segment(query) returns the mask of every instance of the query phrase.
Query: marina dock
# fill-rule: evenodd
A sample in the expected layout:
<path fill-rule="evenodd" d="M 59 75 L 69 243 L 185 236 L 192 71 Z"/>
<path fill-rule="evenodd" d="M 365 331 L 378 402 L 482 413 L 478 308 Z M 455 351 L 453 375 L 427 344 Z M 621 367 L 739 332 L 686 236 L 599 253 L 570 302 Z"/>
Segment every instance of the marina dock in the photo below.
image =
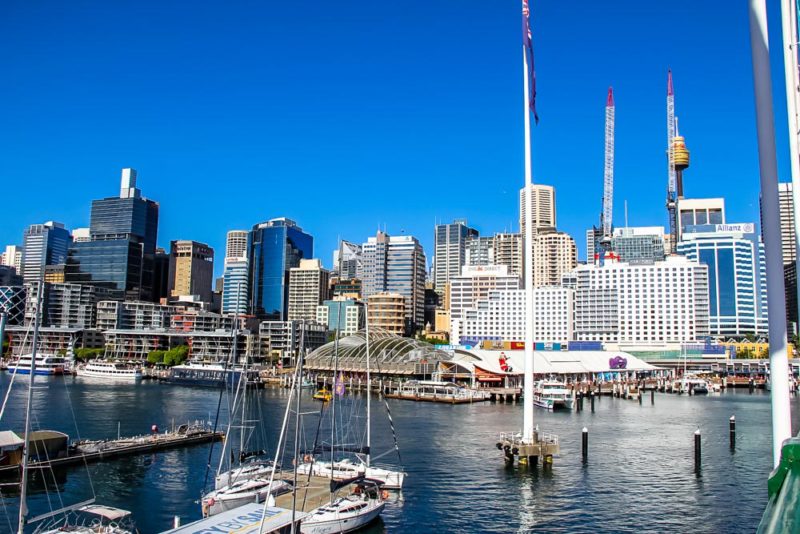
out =
<path fill-rule="evenodd" d="M 49 444 L 45 444 L 44 439 L 50 440 L 57 439 L 68 440 L 68 436 L 57 432 L 47 431 L 39 432 L 47 436 L 40 441 L 32 441 L 33 444 L 42 443 L 41 448 L 37 445 L 33 450 L 39 454 L 28 463 L 31 469 L 46 469 L 67 466 L 89 462 L 94 462 L 126 456 L 145 454 L 219 441 L 224 438 L 224 433 L 212 431 L 200 425 L 185 424 L 172 431 L 156 434 L 120 438 L 115 440 L 84 440 L 76 442 L 54 453 Z M 0 475 L 10 475 L 19 473 L 19 463 L 0 467 Z"/>

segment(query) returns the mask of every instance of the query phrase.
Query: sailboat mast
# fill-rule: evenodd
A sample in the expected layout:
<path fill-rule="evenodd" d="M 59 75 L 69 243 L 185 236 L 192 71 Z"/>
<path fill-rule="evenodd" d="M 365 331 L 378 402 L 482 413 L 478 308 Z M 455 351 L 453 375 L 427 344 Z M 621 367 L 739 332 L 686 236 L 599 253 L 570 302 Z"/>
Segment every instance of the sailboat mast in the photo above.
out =
<path fill-rule="evenodd" d="M 298 393 L 296 399 L 294 454 L 294 460 L 295 467 L 293 475 L 292 512 L 291 534 L 296 533 L 296 515 L 297 489 L 298 475 L 297 468 L 300 464 L 299 451 L 299 442 L 301 418 L 300 416 L 301 410 L 301 396 L 299 393 L 300 389 L 298 387 Z M 296 380 L 302 381 L 305 344 L 305 320 L 301 320 L 301 336 L 299 348 L 299 353 L 297 359 Z"/>
<path fill-rule="evenodd" d="M 26 498 L 27 498 L 28 482 L 27 478 L 28 472 L 28 459 L 30 455 L 30 428 L 32 405 L 32 400 L 34 388 L 36 364 L 36 358 L 40 320 L 41 302 L 43 291 L 44 282 L 42 277 L 38 282 L 34 322 L 34 326 L 31 349 L 31 361 L 30 368 L 29 385 L 26 403 L 26 410 L 23 453 L 22 457 L 21 476 L 20 508 L 18 522 L 18 533 L 23 534 L 28 512 Z"/>
<path fill-rule="evenodd" d="M 365 328 L 366 342 L 366 374 L 367 388 L 366 411 L 366 442 L 367 446 L 366 461 L 366 466 L 370 468 L 371 446 L 371 380 L 370 357 L 370 347 L 369 324 L 367 319 Z M 368 317 L 367 308 L 365 303 L 365 316 Z"/>
<path fill-rule="evenodd" d="M 334 343 L 334 365 L 332 385 L 331 408 L 331 482 L 334 482 L 335 442 L 335 425 L 336 407 L 337 385 L 338 357 L 339 331 L 337 328 Z M 337 315 L 340 317 L 341 311 L 341 302 L 339 302 Z M 334 488 L 332 484 L 330 488 Z"/>

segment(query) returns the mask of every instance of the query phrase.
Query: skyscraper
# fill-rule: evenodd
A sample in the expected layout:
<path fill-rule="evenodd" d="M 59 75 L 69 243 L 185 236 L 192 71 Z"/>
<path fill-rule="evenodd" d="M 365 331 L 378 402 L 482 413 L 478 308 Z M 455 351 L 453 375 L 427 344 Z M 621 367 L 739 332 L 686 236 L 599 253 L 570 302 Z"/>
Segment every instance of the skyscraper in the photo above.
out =
<path fill-rule="evenodd" d="M 330 272 L 323 268 L 319 259 L 301 259 L 298 267 L 290 268 L 289 289 L 288 314 L 288 320 L 303 320 L 312 321 L 316 320 L 317 308 L 321 303 L 329 298 L 329 282 Z"/>
<path fill-rule="evenodd" d="M 350 280 L 356 278 L 362 259 L 362 253 L 361 246 L 355 243 L 341 240 L 338 248 L 333 253 L 333 273 L 342 280 Z"/>
<path fill-rule="evenodd" d="M 614 229 L 612 240 L 612 250 L 621 262 L 632 263 L 652 263 L 663 260 L 665 256 L 664 227 L 622 227 Z"/>
<path fill-rule="evenodd" d="M 795 230 L 795 217 L 793 201 L 793 187 L 791 182 L 778 184 L 781 236 L 783 263 L 785 265 L 796 261 L 796 247 L 797 238 Z"/>
<path fill-rule="evenodd" d="M 92 201 L 90 222 L 90 241 L 74 243 L 69 252 L 66 271 L 66 282 L 86 283 L 110 289 L 114 298 L 124 298 L 132 300 L 153 300 L 154 266 L 158 224 L 159 203 L 141 197 L 141 192 L 136 186 L 137 173 L 134 169 L 127 168 L 122 170 L 120 197 L 110 197 Z"/>
<path fill-rule="evenodd" d="M 286 319 L 288 307 L 288 289 L 290 268 L 299 266 L 300 259 L 310 259 L 313 255 L 313 237 L 305 232 L 293 221 L 287 218 L 277 218 L 255 225 L 250 233 L 249 274 L 250 311 L 261 320 L 282 321 Z"/>
<path fill-rule="evenodd" d="M 213 249 L 206 244 L 188 240 L 173 240 L 170 244 L 169 285 L 169 297 L 176 297 L 194 295 L 198 295 L 203 302 L 211 302 L 212 298 L 213 267 L 214 255 Z"/>
<path fill-rule="evenodd" d="M 375 237 L 371 237 L 362 246 L 362 269 L 359 275 L 363 284 L 362 294 L 366 298 L 379 293 L 389 293 L 402 295 L 405 301 L 406 332 L 412 332 L 424 327 L 425 291 L 425 272 L 426 260 L 422 247 L 418 240 L 412 236 L 391 236 L 379 231 Z"/>
<path fill-rule="evenodd" d="M 466 260 L 465 265 L 474 266 L 485 266 L 494 264 L 494 236 L 472 236 L 467 239 L 466 250 Z"/>
<path fill-rule="evenodd" d="M 689 259 L 708 266 L 709 305 L 709 333 L 714 336 L 741 336 L 749 334 L 767 334 L 767 322 L 766 267 L 763 247 L 756 233 L 754 223 L 730 224 L 687 225 L 683 229 L 677 251 Z"/>
<path fill-rule="evenodd" d="M 534 234 L 542 228 L 556 228 L 556 207 L 555 190 L 553 186 L 537 184 L 530 184 L 533 208 L 531 216 L 534 227 Z M 525 236 L 526 207 L 527 197 L 524 186 L 520 191 L 519 196 L 520 235 Z"/>
<path fill-rule="evenodd" d="M 222 314 L 246 314 L 248 311 L 248 262 L 246 258 L 228 258 L 225 263 L 223 275 L 222 310 Z"/>
<path fill-rule="evenodd" d="M 571 271 L 577 266 L 577 247 L 572 237 L 566 233 L 543 229 L 535 234 L 533 240 L 533 287 L 561 285 L 561 276 Z"/>
<path fill-rule="evenodd" d="M 70 235 L 62 223 L 50 221 L 43 224 L 35 224 L 28 227 L 24 233 L 23 252 L 21 262 L 22 270 L 21 274 L 26 282 L 39 281 L 43 275 L 45 266 L 66 263 L 67 254 L 71 241 Z"/>
<path fill-rule="evenodd" d="M 239 259 L 247 257 L 248 245 L 248 232 L 245 230 L 232 230 L 227 233 L 226 248 L 225 261 L 231 258 Z"/>
<path fill-rule="evenodd" d="M 438 294 L 443 294 L 446 285 L 451 277 L 459 276 L 462 268 L 466 263 L 466 250 L 467 240 L 478 236 L 477 230 L 468 227 L 466 220 L 457 219 L 450 224 L 441 224 L 435 225 L 435 231 L 434 282 L 434 286 Z"/>

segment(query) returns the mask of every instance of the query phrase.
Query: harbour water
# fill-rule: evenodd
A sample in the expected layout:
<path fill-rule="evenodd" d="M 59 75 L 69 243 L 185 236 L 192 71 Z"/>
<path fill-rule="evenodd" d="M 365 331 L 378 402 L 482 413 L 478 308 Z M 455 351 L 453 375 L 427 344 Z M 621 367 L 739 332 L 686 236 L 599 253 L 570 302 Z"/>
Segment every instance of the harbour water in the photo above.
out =
<path fill-rule="evenodd" d="M 642 405 L 634 401 L 604 397 L 597 400 L 594 414 L 586 402 L 584 412 L 535 412 L 540 429 L 560 435 L 562 455 L 550 470 L 505 467 L 495 444 L 498 432 L 520 428 L 522 404 L 477 403 L 457 406 L 389 400 L 407 476 L 404 491 L 387 506 L 380 523 L 369 532 L 531 532 L 633 531 L 753 532 L 766 502 L 766 481 L 772 465 L 769 394 L 734 389 L 726 393 L 695 397 L 656 394 L 653 406 L 648 393 Z M 185 522 L 200 518 L 199 499 L 209 458 L 208 445 L 92 464 L 87 467 L 70 468 L 56 476 L 60 491 L 36 489 L 28 502 L 33 515 L 92 497 L 92 486 L 99 502 L 131 510 L 142 533 L 167 530 L 176 514 Z M 153 423 L 163 428 L 191 420 L 213 420 L 219 398 L 218 391 L 146 382 L 139 384 L 106 384 L 69 377 L 36 379 L 34 428 L 61 430 L 74 438 L 115 438 L 119 429 L 122 436 L 147 433 Z M 264 426 L 273 452 L 289 391 L 269 387 L 259 392 Z M 0 427 L 22 432 L 25 386 L 16 383 Z M 392 437 L 382 404 L 373 403 L 373 449 L 377 454 L 392 448 Z M 18 500 L 5 487 L 0 512 L 0 532 L 14 530 Z M 693 463 L 693 432 L 699 428 L 702 433 L 703 471 L 695 475 Z M 589 461 L 584 466 L 581 456 L 581 428 L 589 429 Z M 737 448 L 729 449 L 728 418 L 737 416 Z M 305 391 L 303 408 L 309 412 L 319 408 Z M 0 374 L 0 391 L 5 394 L 10 376 Z M 306 415 L 305 428 L 316 426 L 316 415 Z M 209 481 L 217 462 L 220 446 L 216 444 Z M 793 432 L 798 432 L 798 411 L 793 411 Z"/>

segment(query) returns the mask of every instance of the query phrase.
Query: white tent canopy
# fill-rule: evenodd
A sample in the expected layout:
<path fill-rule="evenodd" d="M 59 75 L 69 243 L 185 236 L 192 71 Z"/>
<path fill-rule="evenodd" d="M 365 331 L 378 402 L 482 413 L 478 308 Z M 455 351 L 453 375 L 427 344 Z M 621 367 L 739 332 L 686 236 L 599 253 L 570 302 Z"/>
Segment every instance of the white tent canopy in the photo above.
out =
<path fill-rule="evenodd" d="M 549 375 L 573 375 L 631 371 L 635 372 L 648 371 L 654 371 L 659 369 L 628 353 L 615 351 L 534 351 L 534 373 Z M 494 350 L 472 349 L 468 351 L 462 350 L 457 351 L 453 361 L 463 364 L 472 368 L 476 366 L 485 371 L 501 375 L 521 375 L 524 371 L 524 350 Z M 624 368 L 612 368 L 613 360 L 619 357 L 623 358 L 626 362 Z M 501 361 L 503 357 L 510 368 L 505 372 L 501 367 Z"/>

